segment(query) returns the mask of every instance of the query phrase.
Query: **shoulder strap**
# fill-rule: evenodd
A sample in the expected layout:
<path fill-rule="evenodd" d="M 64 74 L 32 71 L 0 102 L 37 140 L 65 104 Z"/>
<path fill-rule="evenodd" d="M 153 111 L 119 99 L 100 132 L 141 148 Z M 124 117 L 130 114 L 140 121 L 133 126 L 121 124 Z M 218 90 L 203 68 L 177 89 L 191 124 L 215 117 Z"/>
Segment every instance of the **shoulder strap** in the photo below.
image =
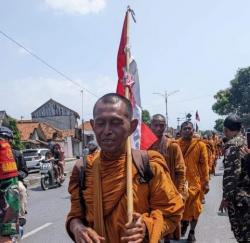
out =
<path fill-rule="evenodd" d="M 85 189 L 86 189 L 85 184 L 85 173 L 87 164 L 87 160 L 86 156 L 82 156 L 84 157 L 80 160 L 79 159 L 79 163 L 76 163 L 77 169 L 78 167 L 79 175 L 79 183 L 78 181 L 79 187 L 79 197 L 80 203 L 82 214 L 84 217 L 85 220 L 86 218 L 86 204 L 83 195 L 82 191 Z M 84 221 L 85 225 L 88 225 L 87 221 Z"/>
<path fill-rule="evenodd" d="M 147 151 L 143 150 L 136 150 L 132 149 L 132 153 L 133 161 L 134 164 L 137 169 L 140 176 L 140 180 L 139 178 L 141 184 L 143 183 L 147 183 L 152 179 L 153 175 L 153 173 L 150 166 L 149 157 Z"/>
<path fill-rule="evenodd" d="M 79 177 L 79 188 L 81 191 L 85 189 L 85 175 L 86 165 L 87 163 L 86 156 L 82 156 L 84 157 L 81 160 L 81 164 L 79 172 L 80 172 Z"/>

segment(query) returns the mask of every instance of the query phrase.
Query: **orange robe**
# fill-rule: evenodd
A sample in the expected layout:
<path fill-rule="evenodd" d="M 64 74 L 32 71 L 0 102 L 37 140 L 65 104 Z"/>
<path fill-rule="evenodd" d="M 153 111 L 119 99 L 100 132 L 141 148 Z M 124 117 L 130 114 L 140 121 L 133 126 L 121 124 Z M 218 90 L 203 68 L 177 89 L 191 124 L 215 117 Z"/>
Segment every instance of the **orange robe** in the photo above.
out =
<path fill-rule="evenodd" d="M 87 155 L 87 160 L 92 162 L 99 153 L 101 151 L 97 150 L 95 151 L 94 152 Z"/>
<path fill-rule="evenodd" d="M 215 154 L 215 150 L 213 142 L 211 140 L 203 139 L 202 141 L 206 144 L 208 156 L 209 172 L 212 173 L 213 173 L 214 164 Z"/>
<path fill-rule="evenodd" d="M 165 164 L 164 159 L 159 153 L 152 151 L 148 151 L 151 169 L 154 175 L 150 182 L 141 184 L 139 181 L 139 174 L 133 165 L 133 189 L 134 211 L 142 214 L 143 219 L 147 228 L 149 241 L 151 243 L 157 243 L 165 234 L 173 232 L 177 224 L 180 222 L 184 207 L 181 197 L 177 191 L 171 180 Z M 127 221 L 126 178 L 126 153 L 115 159 L 112 155 L 102 154 L 95 159 L 100 159 L 101 165 L 100 174 L 101 176 L 103 212 L 107 243 L 119 243 L 124 230 L 124 226 Z M 94 162 L 88 161 L 85 176 L 85 182 L 86 190 L 83 191 L 83 195 L 86 205 L 86 218 L 82 215 L 79 198 L 79 188 L 78 183 L 79 173 L 78 169 L 74 166 L 69 184 L 69 192 L 71 195 L 71 208 L 67 218 L 66 227 L 69 234 L 73 240 L 74 236 L 70 231 L 69 224 L 71 219 L 75 218 L 84 219 L 88 222 L 90 227 L 93 227 L 94 216 L 93 207 L 94 204 L 93 199 L 94 194 L 93 181 L 93 171 L 92 167 Z"/>
<path fill-rule="evenodd" d="M 188 142 L 183 140 L 182 138 L 177 141 L 181 148 L 185 162 L 186 166 L 186 178 L 188 182 L 188 191 L 189 195 L 187 200 L 185 204 L 185 210 L 183 216 L 183 220 L 189 221 L 193 219 L 197 220 L 199 216 L 202 211 L 202 207 L 201 198 L 203 192 L 202 189 L 205 183 L 208 183 L 209 179 L 209 173 L 208 156 L 206 146 L 201 140 L 193 139 Z"/>
<path fill-rule="evenodd" d="M 218 152 L 217 148 L 216 143 L 213 139 L 209 139 L 209 140 L 213 147 L 213 160 L 212 173 L 215 173 L 215 169 L 217 162 L 218 156 Z"/>
<path fill-rule="evenodd" d="M 182 195 L 185 199 L 186 194 L 185 190 L 186 174 L 186 168 L 184 160 L 181 149 L 177 142 L 168 138 L 164 137 L 163 136 L 162 140 L 159 140 L 155 143 L 154 143 L 150 149 L 157 151 L 162 154 L 166 161 L 167 165 L 169 169 L 170 176 L 175 185 L 177 189 Z"/>
<path fill-rule="evenodd" d="M 219 138 L 216 134 L 215 136 L 213 136 L 211 140 L 213 141 L 215 150 L 215 165 L 216 163 L 216 162 L 219 157 L 219 149 L 218 151 Z"/>
<path fill-rule="evenodd" d="M 185 200 L 187 197 L 187 189 L 185 185 L 186 181 L 186 168 L 183 156 L 180 147 L 175 140 L 171 140 L 171 139 L 164 136 L 163 136 L 161 140 L 156 141 L 151 147 L 150 149 L 155 150 L 162 154 L 164 157 L 166 161 L 166 163 L 169 169 L 170 176 L 172 180 L 178 191 L 182 196 Z M 172 239 L 179 240 L 181 235 L 181 225 L 179 224 L 173 234 L 168 235 L 167 237 L 168 239 Z"/>

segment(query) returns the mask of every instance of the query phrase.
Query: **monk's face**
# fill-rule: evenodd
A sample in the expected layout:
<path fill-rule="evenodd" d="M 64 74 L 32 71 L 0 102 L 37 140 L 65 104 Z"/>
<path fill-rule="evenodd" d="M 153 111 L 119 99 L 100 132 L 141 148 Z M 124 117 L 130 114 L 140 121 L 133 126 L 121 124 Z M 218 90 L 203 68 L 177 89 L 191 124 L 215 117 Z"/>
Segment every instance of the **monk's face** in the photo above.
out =
<path fill-rule="evenodd" d="M 106 104 L 101 102 L 97 104 L 95 111 L 95 115 L 94 120 L 91 120 L 91 124 L 96 136 L 97 141 L 102 151 L 115 153 L 124 150 L 127 138 L 133 133 L 137 126 L 138 122 L 137 119 L 131 120 L 128 116 L 126 105 L 121 101 L 114 104 Z"/>
<path fill-rule="evenodd" d="M 184 125 L 181 130 L 181 135 L 183 139 L 187 140 L 191 140 L 193 136 L 194 130 L 192 124 L 187 123 L 189 124 Z"/>
<path fill-rule="evenodd" d="M 153 119 L 151 123 L 151 129 L 155 135 L 159 138 L 161 138 L 164 132 L 166 127 L 166 123 L 164 119 L 160 119 L 161 118 L 157 119 Z"/>

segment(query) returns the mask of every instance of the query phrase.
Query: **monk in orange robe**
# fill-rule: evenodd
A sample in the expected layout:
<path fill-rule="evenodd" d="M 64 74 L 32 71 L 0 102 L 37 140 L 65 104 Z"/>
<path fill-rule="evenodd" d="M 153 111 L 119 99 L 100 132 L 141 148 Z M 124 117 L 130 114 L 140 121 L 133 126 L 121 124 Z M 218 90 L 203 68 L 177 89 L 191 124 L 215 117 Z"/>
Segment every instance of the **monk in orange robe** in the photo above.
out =
<path fill-rule="evenodd" d="M 214 145 L 216 153 L 214 163 L 214 167 L 216 168 L 218 158 L 219 160 L 222 155 L 223 146 L 222 144 L 222 140 L 214 131 L 213 134 L 211 138 L 211 139 L 214 143 Z"/>
<path fill-rule="evenodd" d="M 187 196 L 187 187 L 185 186 L 186 178 L 185 174 L 186 172 L 186 168 L 181 149 L 177 143 L 164 135 L 164 132 L 166 128 L 166 120 L 164 116 L 160 114 L 157 114 L 152 117 L 151 125 L 151 129 L 158 138 L 158 140 L 152 145 L 150 149 L 160 152 L 164 156 L 167 165 L 169 169 L 171 178 L 179 193 L 182 195 L 184 200 Z M 180 225 L 178 225 L 174 233 L 165 237 L 164 242 L 166 243 L 170 242 L 170 239 L 176 240 L 180 240 Z"/>
<path fill-rule="evenodd" d="M 194 129 L 192 123 L 186 120 L 181 126 L 181 137 L 178 141 L 182 151 L 186 166 L 186 178 L 188 182 L 188 193 L 189 195 L 187 200 L 185 203 L 185 208 L 182 221 L 182 235 L 184 236 L 186 232 L 187 228 L 190 222 L 190 230 L 188 236 L 187 242 L 191 243 L 196 241 L 195 236 L 195 228 L 197 224 L 199 216 L 202 211 L 202 203 L 201 201 L 202 193 L 207 193 L 209 189 L 208 185 L 209 179 L 209 173 L 208 156 L 206 146 L 200 139 L 193 138 Z"/>
<path fill-rule="evenodd" d="M 157 243 L 166 234 L 173 232 L 179 222 L 180 222 L 184 207 L 182 199 L 171 180 L 168 170 L 163 157 L 158 153 L 154 151 L 148 151 L 147 154 L 152 175 L 151 179 L 146 183 L 142 181 L 137 169 L 133 164 L 133 187 L 134 217 L 132 222 L 127 223 L 126 171 L 126 151 L 125 146 L 127 138 L 131 135 L 136 128 L 138 121 L 132 118 L 132 107 L 129 101 L 125 98 L 117 94 L 106 94 L 96 102 L 93 113 L 94 118 L 91 123 L 101 150 L 92 161 L 87 161 L 84 177 L 84 189 L 79 191 L 79 169 L 76 165 L 73 169 L 69 184 L 69 192 L 71 195 L 71 208 L 67 218 L 66 225 L 67 230 L 71 238 L 77 243 L 86 242 L 105 242 L 109 243 L 132 242 L 144 242 Z"/>
<path fill-rule="evenodd" d="M 212 174 L 214 171 L 214 164 L 215 154 L 215 150 L 214 146 L 213 141 L 211 141 L 207 135 L 204 135 L 202 140 L 205 144 L 207 148 L 208 158 L 209 169 L 209 173 Z"/>
<path fill-rule="evenodd" d="M 214 142 L 215 152 L 215 165 L 217 161 L 217 160 L 220 156 L 218 155 L 220 154 L 219 151 L 219 139 L 218 135 L 214 132 L 213 131 L 212 136 L 210 139 Z"/>

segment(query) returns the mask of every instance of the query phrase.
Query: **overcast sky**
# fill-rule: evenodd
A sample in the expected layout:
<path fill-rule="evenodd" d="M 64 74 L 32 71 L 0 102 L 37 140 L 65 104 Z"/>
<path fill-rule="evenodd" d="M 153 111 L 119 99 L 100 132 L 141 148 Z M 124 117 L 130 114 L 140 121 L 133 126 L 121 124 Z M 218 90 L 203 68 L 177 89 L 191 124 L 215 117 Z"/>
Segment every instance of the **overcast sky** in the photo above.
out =
<path fill-rule="evenodd" d="M 115 91 L 117 82 L 116 59 L 126 6 L 130 4 L 136 14 L 137 24 L 131 24 L 131 40 L 132 54 L 138 65 L 141 86 L 142 106 L 152 114 L 157 113 L 165 113 L 164 98 L 151 93 L 158 92 L 181 90 L 169 98 L 169 124 L 176 127 L 177 117 L 184 117 L 185 113 L 199 111 L 201 120 L 200 125 L 201 129 L 213 128 L 216 115 L 212 112 L 211 107 L 214 102 L 213 95 L 220 89 L 227 88 L 234 77 L 238 68 L 247 67 L 250 63 L 250 0 L 211 0 L 207 1 L 193 0 L 177 0 L 173 1 L 165 0 L 152 1 L 142 0 L 42 0 L 9 0 L 0 2 L 0 30 L 7 34 L 76 82 L 89 90 L 98 97 L 106 93 Z M 0 32 L 0 89 L 1 93 L 0 110 L 6 110 L 8 114 L 18 119 L 22 116 L 29 119 L 31 112 L 51 98 L 76 111 L 81 115 L 81 97 L 80 88 L 62 77 L 38 61 L 24 50 L 7 39 Z M 97 98 L 84 91 L 84 119 L 91 118 L 93 105 Z"/>

